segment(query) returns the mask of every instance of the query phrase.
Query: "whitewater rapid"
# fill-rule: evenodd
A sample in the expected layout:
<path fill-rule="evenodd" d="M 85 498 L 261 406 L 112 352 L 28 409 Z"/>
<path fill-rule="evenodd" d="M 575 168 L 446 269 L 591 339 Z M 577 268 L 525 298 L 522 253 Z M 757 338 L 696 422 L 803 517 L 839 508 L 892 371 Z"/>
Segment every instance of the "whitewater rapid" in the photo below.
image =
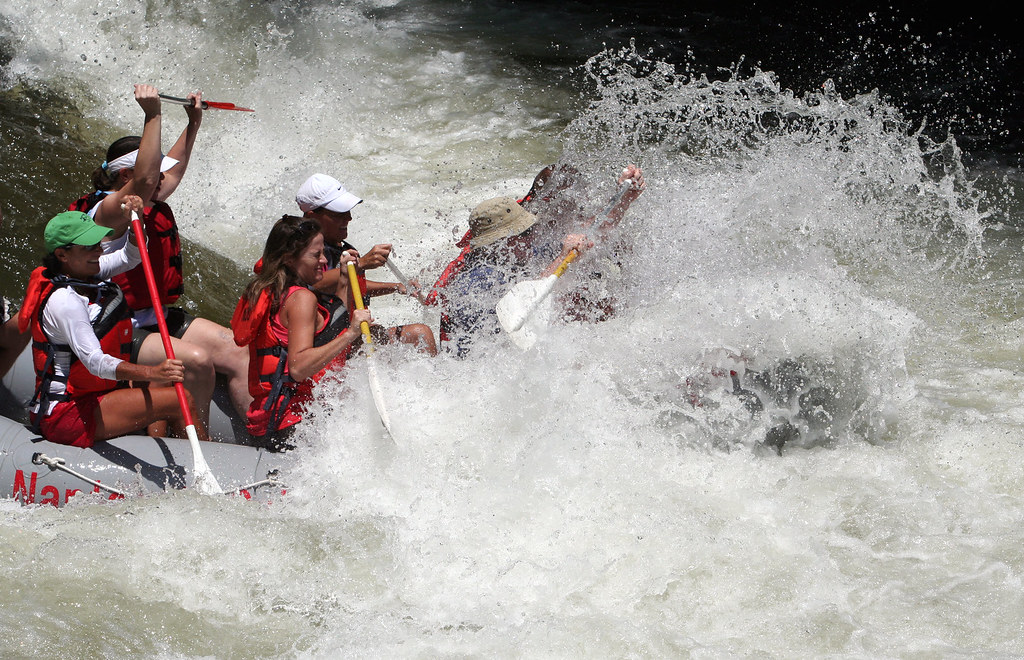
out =
<path fill-rule="evenodd" d="M 608 322 L 557 325 L 528 353 L 501 342 L 463 362 L 385 346 L 376 353 L 396 442 L 381 434 L 360 364 L 325 392 L 301 436 L 288 497 L 264 506 L 185 493 L 112 503 L 85 500 L 62 510 L 0 502 L 2 655 L 14 657 L 574 657 L 1015 656 L 1022 653 L 1022 429 L 1016 286 L 1021 241 L 1014 179 L 994 170 L 978 181 L 964 167 L 954 141 L 934 143 L 876 93 L 845 98 L 828 85 L 792 93 L 772 73 L 747 67 L 709 81 L 633 50 L 593 48 L 587 67 L 549 73 L 481 40 L 463 40 L 436 3 L 404 12 L 395 3 L 265 3 L 234 8 L 198 0 L 154 7 L 126 0 L 99 6 L 65 0 L 40 13 L 32 3 L 12 2 L 2 10 L 14 52 L 4 85 L 49 90 L 70 116 L 68 139 L 101 145 L 141 127 L 130 84 L 147 80 L 176 95 L 202 88 L 209 98 L 257 108 L 252 115 L 207 112 L 195 158 L 173 201 L 185 236 L 247 271 L 274 219 L 294 210 L 294 190 L 313 170 L 331 173 L 362 197 L 349 238 L 360 247 L 393 240 L 404 272 L 429 282 L 452 257 L 473 205 L 491 196 L 524 194 L 539 167 L 562 157 L 592 177 L 587 206 L 596 211 L 615 192 L 614 177 L 627 162 L 642 165 L 649 186 L 622 224 L 620 252 L 593 253 L 563 284 L 600 270 L 619 310 Z M 380 298 L 372 306 L 383 324 L 438 320 L 411 299 Z M 721 369 L 738 366 L 766 409 L 752 417 Z M 95 163 L 83 157 L 67 165 L 71 189 L 84 186 Z M 799 431 L 778 453 L 764 438 L 783 421 Z M 183 126 L 184 113 L 169 107 L 164 144 Z M 230 296 L 208 275 L 191 295 Z M 801 376 L 792 388 L 777 386 L 785 368 Z M 43 218 L 48 205 L 21 207 Z"/>

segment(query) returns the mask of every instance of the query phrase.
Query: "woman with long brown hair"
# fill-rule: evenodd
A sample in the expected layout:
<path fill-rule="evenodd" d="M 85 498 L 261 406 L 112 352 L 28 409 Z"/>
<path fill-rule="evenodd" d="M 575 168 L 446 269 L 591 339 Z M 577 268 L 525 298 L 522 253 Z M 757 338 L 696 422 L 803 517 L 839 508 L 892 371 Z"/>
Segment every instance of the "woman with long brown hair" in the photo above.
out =
<path fill-rule="evenodd" d="M 312 399 L 314 387 L 329 367 L 339 367 L 360 335 L 360 322 L 373 322 L 369 311 L 340 308 L 332 314 L 309 288 L 322 278 L 327 265 L 320 225 L 314 220 L 285 215 L 275 224 L 268 237 L 262 257 L 256 268 L 256 275 L 245 288 L 232 319 L 235 342 L 240 346 L 249 346 L 249 390 L 254 399 L 247 413 L 247 429 L 260 445 L 279 450 L 291 447 L 289 439 L 303 415 L 305 404 Z M 354 260 L 354 254 L 344 253 L 343 264 Z"/>

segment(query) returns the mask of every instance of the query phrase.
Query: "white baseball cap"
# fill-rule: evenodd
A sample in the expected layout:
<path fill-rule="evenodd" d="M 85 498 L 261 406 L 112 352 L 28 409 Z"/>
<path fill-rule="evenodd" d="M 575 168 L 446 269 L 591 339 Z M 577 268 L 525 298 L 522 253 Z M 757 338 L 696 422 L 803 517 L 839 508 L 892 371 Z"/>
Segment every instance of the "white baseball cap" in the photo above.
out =
<path fill-rule="evenodd" d="M 339 181 L 327 175 L 318 173 L 309 177 L 300 187 L 295 198 L 300 210 L 306 212 L 321 208 L 341 213 L 349 211 L 363 200 L 354 195 L 346 190 Z"/>

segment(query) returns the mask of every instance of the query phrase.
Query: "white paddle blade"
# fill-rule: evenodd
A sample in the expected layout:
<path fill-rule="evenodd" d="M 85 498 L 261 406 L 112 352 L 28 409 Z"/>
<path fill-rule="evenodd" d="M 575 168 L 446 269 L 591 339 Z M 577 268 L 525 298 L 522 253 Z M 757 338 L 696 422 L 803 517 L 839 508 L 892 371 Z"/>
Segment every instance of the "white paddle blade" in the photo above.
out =
<path fill-rule="evenodd" d="M 536 307 L 549 296 L 558 277 L 553 274 L 539 280 L 530 280 L 518 283 L 500 299 L 496 307 L 498 319 L 503 329 L 510 334 L 519 330 Z"/>
<path fill-rule="evenodd" d="M 189 440 L 193 455 L 193 469 L 194 477 L 193 486 L 200 492 L 204 494 L 221 494 L 225 491 L 223 491 L 205 460 L 201 450 L 197 434 L 194 425 L 188 425 L 185 430 Z"/>
<path fill-rule="evenodd" d="M 390 437 L 394 439 L 392 434 L 390 418 L 385 406 L 383 392 L 379 380 L 375 364 L 372 360 L 368 358 L 367 363 L 368 378 L 369 386 L 376 409 L 381 422 Z"/>
<path fill-rule="evenodd" d="M 553 304 L 551 296 L 547 296 L 535 306 L 534 310 L 526 319 L 518 330 L 507 333 L 512 342 L 523 351 L 530 349 L 549 325 L 552 313 Z"/>

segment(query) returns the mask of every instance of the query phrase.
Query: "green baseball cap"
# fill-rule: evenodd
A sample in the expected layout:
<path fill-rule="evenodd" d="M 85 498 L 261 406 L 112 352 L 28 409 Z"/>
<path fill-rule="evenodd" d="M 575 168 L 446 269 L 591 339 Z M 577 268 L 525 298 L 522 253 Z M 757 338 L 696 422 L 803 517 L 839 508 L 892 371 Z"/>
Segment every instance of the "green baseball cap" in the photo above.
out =
<path fill-rule="evenodd" d="M 88 214 L 77 211 L 69 211 L 58 214 L 47 223 L 44 233 L 45 244 L 48 251 L 52 252 L 58 248 L 74 244 L 75 245 L 92 246 L 102 241 L 102 239 L 113 233 L 113 229 L 97 225 Z"/>

